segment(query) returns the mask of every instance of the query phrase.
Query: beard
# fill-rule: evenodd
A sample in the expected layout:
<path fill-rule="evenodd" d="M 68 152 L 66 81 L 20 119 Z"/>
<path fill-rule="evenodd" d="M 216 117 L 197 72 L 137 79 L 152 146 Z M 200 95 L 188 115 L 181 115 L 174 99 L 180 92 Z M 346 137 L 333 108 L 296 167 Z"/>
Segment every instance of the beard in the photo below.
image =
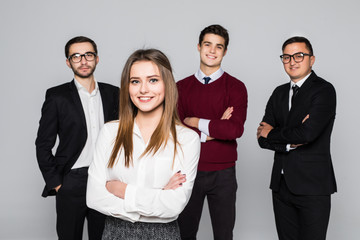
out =
<path fill-rule="evenodd" d="M 96 66 L 91 66 L 87 65 L 84 66 L 90 68 L 89 69 L 89 71 L 85 73 L 81 73 L 81 71 L 79 69 L 85 65 L 80 66 L 81 67 L 75 68 L 75 67 L 71 65 L 71 68 L 74 73 L 74 75 L 75 75 L 80 78 L 88 78 L 93 75 L 94 72 L 96 68 Z"/>

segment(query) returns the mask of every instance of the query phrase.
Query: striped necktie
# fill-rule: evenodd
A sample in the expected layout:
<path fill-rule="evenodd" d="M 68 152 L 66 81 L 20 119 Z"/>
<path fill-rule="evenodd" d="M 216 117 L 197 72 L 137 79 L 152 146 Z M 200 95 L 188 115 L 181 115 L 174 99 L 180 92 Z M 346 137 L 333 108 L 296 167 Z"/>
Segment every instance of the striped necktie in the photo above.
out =
<path fill-rule="evenodd" d="M 293 93 L 291 101 L 291 104 L 293 104 L 293 102 L 297 94 L 300 87 L 295 84 L 295 85 L 292 86 Z"/>
<path fill-rule="evenodd" d="M 210 77 L 205 77 L 203 78 L 205 82 L 205 84 L 208 84 L 211 79 Z"/>

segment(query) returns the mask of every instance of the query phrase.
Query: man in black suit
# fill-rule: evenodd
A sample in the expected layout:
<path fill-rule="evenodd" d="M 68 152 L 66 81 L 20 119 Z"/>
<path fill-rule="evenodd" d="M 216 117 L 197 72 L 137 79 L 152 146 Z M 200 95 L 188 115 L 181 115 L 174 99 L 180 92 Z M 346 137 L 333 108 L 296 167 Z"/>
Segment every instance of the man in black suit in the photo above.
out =
<path fill-rule="evenodd" d="M 321 240 L 326 239 L 326 234 L 330 213 L 330 195 L 337 190 L 330 152 L 330 139 L 335 117 L 336 105 L 336 95 L 334 87 L 328 82 L 316 75 L 312 69 L 315 59 L 310 41 L 303 37 L 292 37 L 283 43 L 281 58 L 286 72 L 289 76 L 291 81 L 276 88 L 268 101 L 263 119 L 257 131 L 258 141 L 261 147 L 275 151 L 274 162 L 270 186 L 273 196 L 273 204 L 278 235 L 280 240 Z"/>
<path fill-rule="evenodd" d="M 46 184 L 42 196 L 56 195 L 57 227 L 58 236 L 60 240 L 81 240 L 82 236 L 85 217 L 87 218 L 89 239 L 97 240 L 101 238 L 104 225 L 105 216 L 94 210 L 87 208 L 86 201 L 87 169 L 92 160 L 95 142 L 100 129 L 105 122 L 118 119 L 118 109 L 119 89 L 111 85 L 95 81 L 93 73 L 99 60 L 96 43 L 87 37 L 80 36 L 69 40 L 65 47 L 66 64 L 74 73 L 74 79 L 70 82 L 48 89 L 46 93 L 46 98 L 42 108 L 42 113 L 36 141 L 36 151 L 38 163 Z M 57 136 L 59 141 L 55 156 L 52 152 Z"/>

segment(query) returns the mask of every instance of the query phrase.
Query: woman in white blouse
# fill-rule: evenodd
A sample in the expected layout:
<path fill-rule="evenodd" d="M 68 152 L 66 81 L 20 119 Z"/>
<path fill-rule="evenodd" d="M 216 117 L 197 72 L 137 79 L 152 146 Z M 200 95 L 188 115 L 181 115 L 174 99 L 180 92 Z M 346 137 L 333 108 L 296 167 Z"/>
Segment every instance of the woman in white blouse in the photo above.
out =
<path fill-rule="evenodd" d="M 100 132 L 97 142 L 93 162 L 89 169 L 87 192 L 87 205 L 92 208 L 108 216 L 106 220 L 103 239 L 181 239 L 176 219 L 189 200 L 197 170 L 200 148 L 199 136 L 193 131 L 181 125 L 177 115 L 177 90 L 169 60 L 161 51 L 154 49 L 146 50 L 138 50 L 131 55 L 125 64 L 121 78 L 119 121 L 107 123 Z"/>

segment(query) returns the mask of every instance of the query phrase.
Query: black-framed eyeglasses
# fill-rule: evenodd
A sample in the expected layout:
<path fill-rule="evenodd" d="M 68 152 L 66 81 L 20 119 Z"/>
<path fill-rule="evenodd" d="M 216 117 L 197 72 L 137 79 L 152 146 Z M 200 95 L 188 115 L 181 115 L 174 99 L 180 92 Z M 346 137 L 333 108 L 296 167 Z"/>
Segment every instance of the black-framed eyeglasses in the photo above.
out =
<path fill-rule="evenodd" d="M 289 63 L 291 60 L 292 57 L 296 63 L 299 63 L 303 61 L 304 60 L 304 56 L 313 56 L 313 55 L 301 52 L 297 52 L 299 53 L 296 53 L 292 55 L 286 54 L 280 55 L 281 61 L 285 64 Z"/>
<path fill-rule="evenodd" d="M 87 52 L 84 54 L 75 53 L 68 57 L 68 59 L 72 61 L 73 63 L 77 63 L 81 62 L 83 56 L 87 61 L 94 61 L 97 55 L 95 54 L 97 53 L 91 52 Z"/>

